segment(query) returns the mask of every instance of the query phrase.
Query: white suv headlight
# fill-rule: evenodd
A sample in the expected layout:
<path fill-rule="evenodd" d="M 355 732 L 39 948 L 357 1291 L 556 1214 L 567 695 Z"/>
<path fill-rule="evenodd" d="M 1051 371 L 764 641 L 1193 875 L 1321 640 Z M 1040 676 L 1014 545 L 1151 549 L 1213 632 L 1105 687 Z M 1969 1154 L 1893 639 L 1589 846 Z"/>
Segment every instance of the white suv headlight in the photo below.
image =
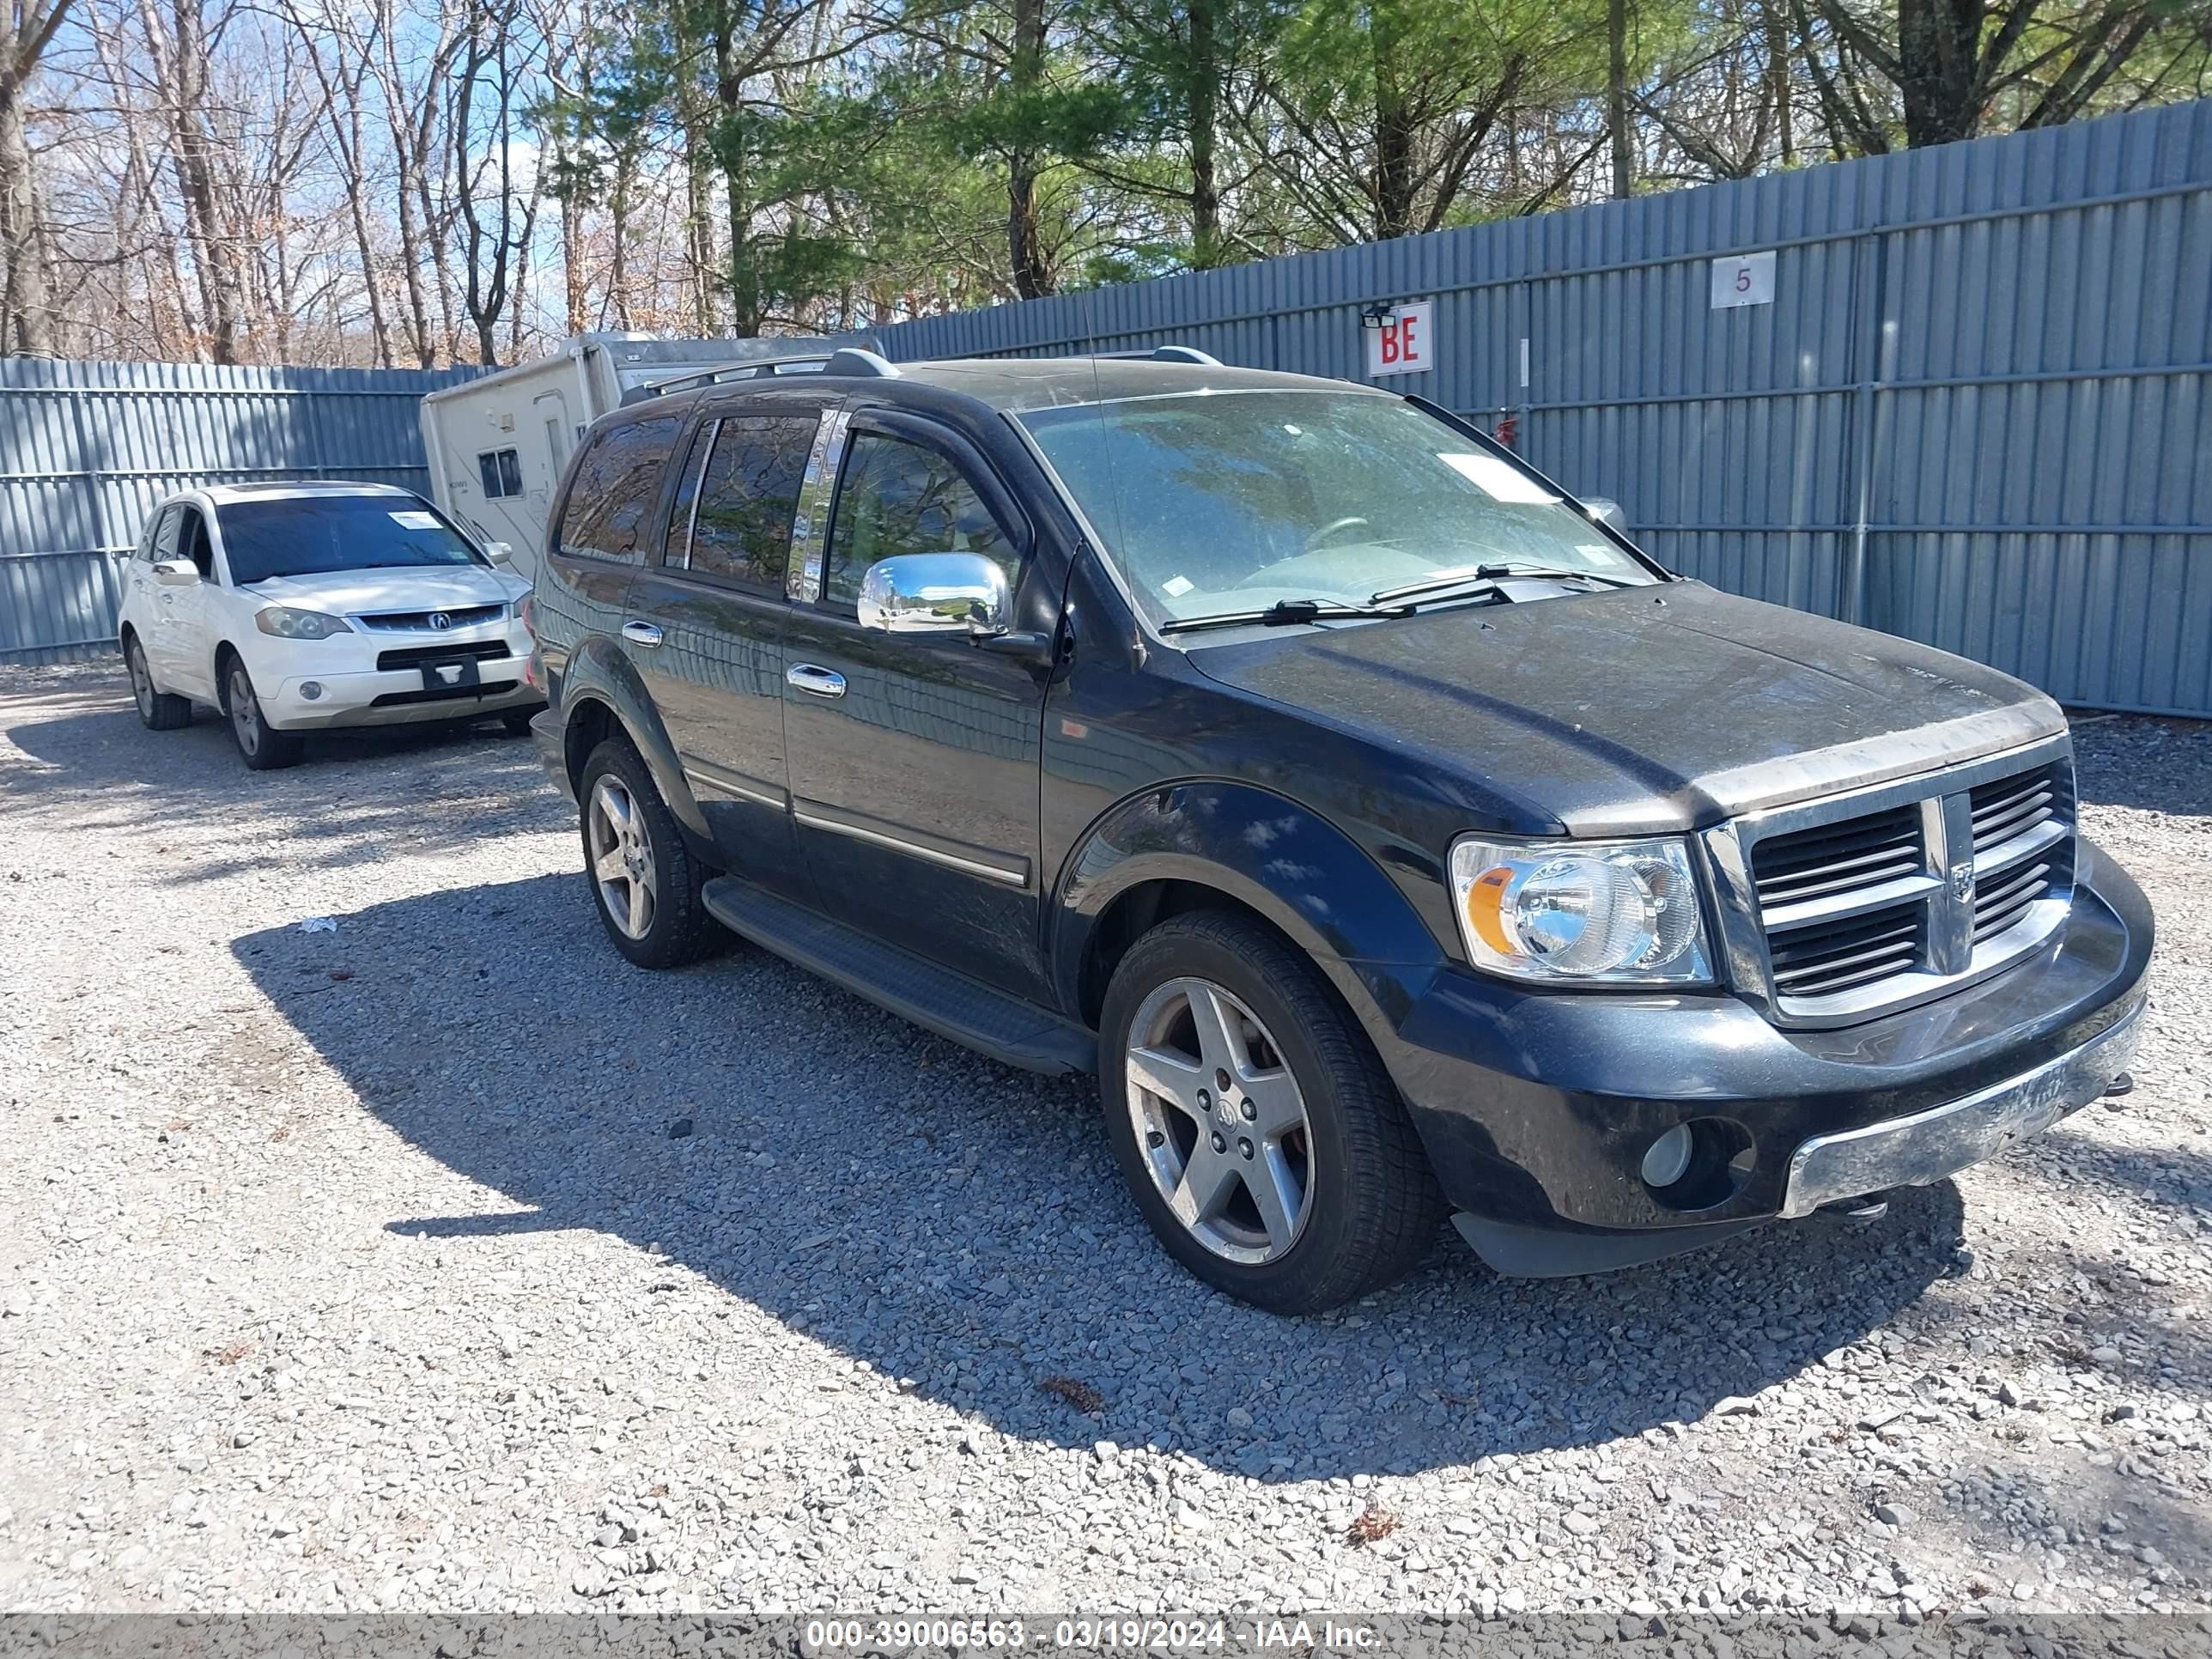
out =
<path fill-rule="evenodd" d="M 255 614 L 256 625 L 263 633 L 283 638 L 300 640 L 317 640 L 351 631 L 349 624 L 341 617 L 287 606 L 275 605 L 264 608 Z"/>
<path fill-rule="evenodd" d="M 1504 842 L 1467 836 L 1453 843 L 1449 867 L 1456 915 L 1469 958 L 1478 969 L 1517 979 L 1559 984 L 1709 984 L 1712 978 L 1694 874 L 1686 843 L 1672 838 L 1610 842 L 1563 841 Z"/>

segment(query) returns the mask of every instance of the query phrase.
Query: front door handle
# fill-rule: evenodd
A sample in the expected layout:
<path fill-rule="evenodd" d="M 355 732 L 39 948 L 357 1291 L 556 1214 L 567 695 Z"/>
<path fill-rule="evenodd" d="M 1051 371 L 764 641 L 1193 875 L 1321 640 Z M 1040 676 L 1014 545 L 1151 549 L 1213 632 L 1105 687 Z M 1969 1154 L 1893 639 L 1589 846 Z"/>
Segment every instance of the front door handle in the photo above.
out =
<path fill-rule="evenodd" d="M 629 642 L 643 647 L 658 647 L 663 641 L 663 629 L 659 626 L 646 621 L 632 620 L 625 623 L 622 629 L 623 637 Z"/>
<path fill-rule="evenodd" d="M 792 686 L 812 695 L 831 698 L 842 697 L 848 685 L 843 676 L 830 670 L 810 664 L 794 664 L 787 669 L 787 681 Z"/>

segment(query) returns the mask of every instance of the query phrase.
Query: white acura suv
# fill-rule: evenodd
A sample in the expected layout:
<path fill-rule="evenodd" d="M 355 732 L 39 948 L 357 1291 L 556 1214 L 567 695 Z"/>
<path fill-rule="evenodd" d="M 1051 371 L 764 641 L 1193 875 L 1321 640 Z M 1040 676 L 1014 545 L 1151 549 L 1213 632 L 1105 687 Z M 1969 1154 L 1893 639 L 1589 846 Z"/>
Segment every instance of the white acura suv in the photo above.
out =
<path fill-rule="evenodd" d="M 210 486 L 177 493 L 155 509 L 125 570 L 118 635 L 142 720 L 153 730 L 188 724 L 196 702 L 224 713 L 245 763 L 256 770 L 290 766 L 301 757 L 303 731 L 330 726 L 468 719 L 496 714 L 519 733 L 545 697 L 532 678 L 526 582 L 509 569 L 504 544 L 481 550 L 426 501 L 405 489 L 364 483 L 294 483 Z"/>

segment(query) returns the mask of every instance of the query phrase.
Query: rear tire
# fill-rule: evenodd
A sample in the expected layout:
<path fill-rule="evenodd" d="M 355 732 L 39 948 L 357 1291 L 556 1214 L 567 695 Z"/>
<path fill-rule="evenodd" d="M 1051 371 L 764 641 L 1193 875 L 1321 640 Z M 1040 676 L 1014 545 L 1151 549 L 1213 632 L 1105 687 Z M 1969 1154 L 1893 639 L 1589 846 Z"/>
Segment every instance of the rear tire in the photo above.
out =
<path fill-rule="evenodd" d="M 633 963 L 653 969 L 672 968 L 697 961 L 720 950 L 728 937 L 706 910 L 700 891 L 709 873 L 691 853 L 642 759 L 625 738 L 614 737 L 599 743 L 586 760 L 578 790 L 586 876 L 600 921 L 616 948 Z"/>
<path fill-rule="evenodd" d="M 1446 1207 L 1396 1089 L 1365 1036 L 1315 965 L 1268 928 L 1233 913 L 1200 912 L 1172 918 L 1142 936 L 1122 959 L 1107 991 L 1101 1024 L 1101 1085 L 1109 1139 L 1137 1204 L 1169 1254 L 1210 1285 L 1271 1312 L 1295 1316 L 1324 1310 L 1389 1285 L 1416 1265 L 1433 1243 Z"/>
<path fill-rule="evenodd" d="M 149 730 L 162 731 L 179 729 L 190 725 L 193 709 L 189 698 L 160 691 L 155 686 L 141 642 L 133 632 L 125 641 L 125 654 L 136 706 L 143 724 Z"/>
<path fill-rule="evenodd" d="M 284 769 L 298 763 L 304 751 L 304 741 L 300 733 L 277 730 L 269 726 L 261 711 L 250 677 L 242 661 L 234 653 L 227 655 L 222 665 L 223 708 L 241 759 L 251 770 Z"/>
<path fill-rule="evenodd" d="M 524 737 L 531 734 L 531 722 L 537 709 L 509 711 L 502 714 L 500 718 L 503 728 L 509 736 Z"/>

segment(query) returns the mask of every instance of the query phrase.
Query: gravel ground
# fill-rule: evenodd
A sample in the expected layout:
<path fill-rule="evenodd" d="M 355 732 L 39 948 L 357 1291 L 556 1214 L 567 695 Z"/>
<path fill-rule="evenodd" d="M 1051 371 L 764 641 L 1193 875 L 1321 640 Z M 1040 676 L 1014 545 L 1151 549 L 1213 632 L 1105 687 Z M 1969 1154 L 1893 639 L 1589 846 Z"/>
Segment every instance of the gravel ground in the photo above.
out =
<path fill-rule="evenodd" d="M 753 950 L 664 976 L 629 969 L 603 943 L 580 880 L 571 810 L 544 783 L 527 740 L 402 732 L 325 738 L 296 772 L 247 775 L 213 720 L 168 735 L 143 731 L 114 671 L 0 671 L 0 1606 L 21 1610 L 970 1609 L 1862 1610 L 1911 1620 L 1934 1610 L 2151 1607 L 2200 1616 L 2212 1576 L 2211 1258 L 2212 727 L 2115 718 L 2079 731 L 2088 825 L 2152 891 L 2164 933 L 2139 1088 L 1955 1182 L 1903 1196 L 1878 1226 L 1774 1228 L 1694 1258 L 1595 1280 L 1515 1284 L 1493 1278 L 1446 1236 L 1410 1283 L 1332 1317 L 1284 1322 L 1219 1299 L 1176 1271 L 1149 1240 L 1111 1169 L 1089 1091 L 975 1059 Z"/>

